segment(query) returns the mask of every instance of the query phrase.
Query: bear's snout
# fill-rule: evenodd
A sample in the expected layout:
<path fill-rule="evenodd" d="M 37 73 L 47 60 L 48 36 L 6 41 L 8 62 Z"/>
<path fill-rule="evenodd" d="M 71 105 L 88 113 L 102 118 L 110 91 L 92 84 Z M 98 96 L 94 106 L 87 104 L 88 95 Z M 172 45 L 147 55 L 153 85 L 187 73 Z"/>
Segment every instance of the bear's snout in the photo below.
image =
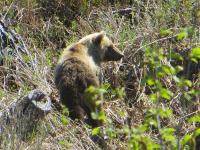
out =
<path fill-rule="evenodd" d="M 117 61 L 124 57 L 124 55 L 123 55 L 121 51 L 120 53 L 120 50 L 118 48 L 114 47 L 109 47 L 105 53 L 104 57 L 104 61 Z"/>

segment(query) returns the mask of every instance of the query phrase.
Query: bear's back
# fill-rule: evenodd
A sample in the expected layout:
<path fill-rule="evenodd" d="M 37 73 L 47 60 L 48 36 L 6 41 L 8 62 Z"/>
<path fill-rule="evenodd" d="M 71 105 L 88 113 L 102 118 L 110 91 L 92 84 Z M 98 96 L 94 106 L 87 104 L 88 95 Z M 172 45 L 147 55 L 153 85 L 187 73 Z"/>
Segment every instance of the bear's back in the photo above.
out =
<path fill-rule="evenodd" d="M 55 75 L 55 83 L 60 92 L 61 98 L 61 102 L 69 107 L 72 107 L 76 105 L 80 105 L 81 101 L 80 101 L 83 97 L 84 92 L 86 88 L 90 86 L 90 85 L 97 86 L 99 85 L 99 82 L 98 75 L 93 72 L 91 67 L 76 57 L 69 57 L 69 58 L 65 60 L 61 63 L 56 66 Z"/>

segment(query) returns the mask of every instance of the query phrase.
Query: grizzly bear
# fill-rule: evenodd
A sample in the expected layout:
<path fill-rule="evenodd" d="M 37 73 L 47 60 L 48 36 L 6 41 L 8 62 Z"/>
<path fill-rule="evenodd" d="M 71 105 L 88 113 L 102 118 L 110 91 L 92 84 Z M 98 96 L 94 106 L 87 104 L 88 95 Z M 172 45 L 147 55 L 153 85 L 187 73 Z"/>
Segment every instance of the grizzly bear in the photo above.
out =
<path fill-rule="evenodd" d="M 77 42 L 65 48 L 60 58 L 55 70 L 55 82 L 56 86 L 60 93 L 60 97 L 61 103 L 65 105 L 69 110 L 69 116 L 73 119 L 77 118 L 81 120 L 85 120 L 85 118 L 88 118 L 88 123 L 94 127 L 99 126 L 103 123 L 97 120 L 93 120 L 91 116 L 91 112 L 97 112 L 101 111 L 101 106 L 97 106 L 95 101 L 88 101 L 84 95 L 86 89 L 91 85 L 96 87 L 99 86 L 99 78 L 100 66 L 102 62 L 111 61 L 116 61 L 122 59 L 123 55 L 114 45 L 112 41 L 107 37 L 105 31 L 95 33 L 91 34 L 84 37 Z"/>

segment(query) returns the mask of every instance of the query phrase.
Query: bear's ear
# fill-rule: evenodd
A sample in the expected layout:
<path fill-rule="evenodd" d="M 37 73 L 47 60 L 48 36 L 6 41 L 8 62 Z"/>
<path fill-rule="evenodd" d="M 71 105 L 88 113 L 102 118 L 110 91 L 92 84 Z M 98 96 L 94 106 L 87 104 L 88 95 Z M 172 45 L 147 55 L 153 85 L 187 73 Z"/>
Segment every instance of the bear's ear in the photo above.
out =
<path fill-rule="evenodd" d="M 93 38 L 93 42 L 97 45 L 99 45 L 101 42 L 106 33 L 104 31 L 100 31 L 102 32 L 99 32 L 97 36 Z"/>

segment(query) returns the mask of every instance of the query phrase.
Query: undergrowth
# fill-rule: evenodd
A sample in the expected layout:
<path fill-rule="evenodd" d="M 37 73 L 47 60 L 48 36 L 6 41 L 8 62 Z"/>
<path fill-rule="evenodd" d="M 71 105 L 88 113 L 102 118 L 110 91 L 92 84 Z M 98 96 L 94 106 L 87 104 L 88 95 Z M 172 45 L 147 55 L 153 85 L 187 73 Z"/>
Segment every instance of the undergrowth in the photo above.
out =
<path fill-rule="evenodd" d="M 10 131 L 6 131 L 5 135 L 13 135 L 9 136 L 0 135 L 0 149 L 97 149 L 100 147 L 91 140 L 91 135 L 99 135 L 103 136 L 110 147 L 114 149 L 128 149 L 139 150 L 164 149 L 190 150 L 200 148 L 200 133 L 199 126 L 200 118 L 199 114 L 200 80 L 200 76 L 199 72 L 200 66 L 200 32 L 199 28 L 200 22 L 200 5 L 198 0 L 164 1 L 160 0 L 142 1 L 95 1 L 91 2 L 86 0 L 81 1 L 65 0 L 56 1 L 26 0 L 19 1 L 3 0 L 0 3 L 0 18 L 7 25 L 21 35 L 29 53 L 22 54 L 22 62 L 6 56 L 5 64 L 0 66 L 0 111 L 4 110 L 20 97 L 25 95 L 30 91 L 36 88 L 40 89 L 51 96 L 53 103 L 59 102 L 59 96 L 54 84 L 54 68 L 63 47 L 78 40 L 82 37 L 93 32 L 104 30 L 124 54 L 124 58 L 119 62 L 111 62 L 102 66 L 102 78 L 103 84 L 99 87 L 90 87 L 89 92 L 103 102 L 103 112 L 97 114 L 93 113 L 93 118 L 104 120 L 104 126 L 99 128 L 91 129 L 87 124 L 77 121 L 72 121 L 68 116 L 67 108 L 63 108 L 61 112 L 53 105 L 53 110 L 39 124 L 28 140 L 24 141 L 20 141 L 15 134 Z M 131 8 L 131 13 L 121 13 L 120 9 Z M 101 98 L 95 95 L 101 95 Z"/>

